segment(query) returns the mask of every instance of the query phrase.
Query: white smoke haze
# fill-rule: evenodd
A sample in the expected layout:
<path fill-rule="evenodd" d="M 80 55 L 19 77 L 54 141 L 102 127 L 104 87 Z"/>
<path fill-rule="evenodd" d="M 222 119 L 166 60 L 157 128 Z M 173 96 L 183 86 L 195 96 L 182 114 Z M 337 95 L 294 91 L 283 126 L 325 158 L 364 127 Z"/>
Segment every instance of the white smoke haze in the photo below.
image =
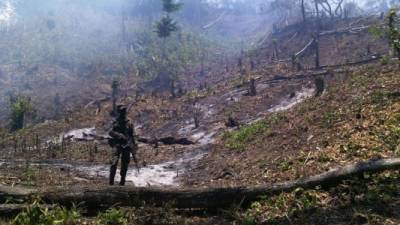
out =
<path fill-rule="evenodd" d="M 64 64 L 93 62 L 101 58 L 105 61 L 107 57 L 117 58 L 115 56 L 123 53 L 121 47 L 122 33 L 125 32 L 129 42 L 133 42 L 137 35 L 138 31 L 149 30 L 150 32 L 154 30 L 154 24 L 161 14 L 160 0 L 90 0 L 0 0 L 0 28 L 5 29 L 2 35 L 0 45 L 0 63 L 13 63 L 22 61 L 30 63 L 40 61 L 54 62 L 58 61 Z M 276 23 L 285 26 L 296 22 L 301 16 L 298 8 L 299 0 L 287 0 L 288 4 L 270 9 L 271 4 L 277 2 L 283 3 L 287 1 L 276 0 L 181 0 L 184 4 L 184 8 L 176 16 L 182 27 L 212 36 L 213 38 L 220 37 L 221 43 L 228 41 L 236 41 L 236 44 L 241 43 L 255 42 L 257 38 L 261 37 Z M 399 0 L 344 0 L 344 4 L 352 4 L 359 9 L 354 15 L 365 14 L 377 14 L 398 4 Z M 313 13 L 312 0 L 306 0 L 309 14 Z M 122 30 L 123 14 L 129 18 L 125 25 L 126 31 Z M 334 8 L 340 0 L 328 0 Z M 240 50 L 240 46 L 233 49 Z"/>
<path fill-rule="evenodd" d="M 34 79 L 34 75 L 21 75 L 28 71 L 37 71 L 37 66 L 42 64 L 61 67 L 66 70 L 81 77 L 96 73 L 98 67 L 102 75 L 109 76 L 139 74 L 129 67 L 137 67 L 138 61 L 151 54 L 144 46 L 157 39 L 154 35 L 154 25 L 162 14 L 160 4 L 162 0 L 0 0 L 0 95 L 0 117 L 5 116 L 3 110 L 7 101 L 5 93 L 32 93 L 36 91 L 32 86 L 28 78 Z M 283 27 L 298 22 L 301 17 L 299 9 L 300 0 L 181 0 L 184 5 L 183 10 L 173 15 L 181 27 L 179 34 L 183 37 L 189 33 L 197 38 L 196 42 L 204 41 L 220 56 L 236 54 L 267 36 L 275 23 Z M 391 0 L 343 0 L 347 4 L 352 4 L 359 8 L 357 14 L 377 14 L 390 8 L 399 2 Z M 48 74 L 47 80 L 56 80 L 61 79 L 60 73 Z M 308 13 L 313 14 L 312 0 L 306 0 Z M 201 54 L 199 50 L 191 63 L 197 66 Z M 283 7 L 271 8 L 273 2 L 285 3 Z M 339 0 L 329 0 L 334 7 Z M 21 71 L 11 71 L 9 65 Z M 150 45 L 155 52 L 158 46 Z M 72 79 L 66 75 L 66 80 Z"/>
<path fill-rule="evenodd" d="M 14 4 L 15 3 L 10 0 L 4 0 L 0 2 L 0 27 L 6 27 L 8 28 L 16 19 L 16 14 Z"/>

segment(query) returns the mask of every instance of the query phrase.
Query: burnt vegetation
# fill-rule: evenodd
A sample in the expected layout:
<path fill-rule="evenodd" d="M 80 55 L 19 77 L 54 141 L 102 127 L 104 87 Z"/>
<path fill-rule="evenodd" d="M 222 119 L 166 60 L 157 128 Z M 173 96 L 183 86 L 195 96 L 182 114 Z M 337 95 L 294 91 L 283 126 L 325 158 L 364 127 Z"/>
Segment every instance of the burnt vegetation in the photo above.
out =
<path fill-rule="evenodd" d="M 400 2 L 396 0 L 212 0 L 101 0 L 95 1 L 71 0 L 3 0 L 0 4 L 0 224 L 29 225 L 71 224 L 137 225 L 154 224 L 400 224 L 399 170 L 400 166 Z M 110 160 L 114 160 L 112 174 L 114 179 L 120 154 L 124 163 L 121 187 L 109 187 Z M 122 122 L 129 123 L 129 139 L 117 132 L 116 119 L 121 118 L 121 110 L 127 117 Z M 120 142 L 118 150 L 110 145 L 116 137 Z M 134 161 L 124 173 L 132 156 Z M 122 151 L 131 147 L 131 154 Z"/>

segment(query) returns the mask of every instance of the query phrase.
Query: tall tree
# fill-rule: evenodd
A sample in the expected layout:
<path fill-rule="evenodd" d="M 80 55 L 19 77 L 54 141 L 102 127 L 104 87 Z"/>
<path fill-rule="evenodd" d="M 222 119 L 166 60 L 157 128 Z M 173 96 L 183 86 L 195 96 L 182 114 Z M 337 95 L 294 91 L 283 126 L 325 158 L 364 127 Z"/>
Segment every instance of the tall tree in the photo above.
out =
<path fill-rule="evenodd" d="M 112 91 L 111 95 L 112 101 L 112 110 L 111 115 L 113 116 L 117 116 L 117 103 L 119 92 L 120 83 L 116 80 L 113 80 L 111 86 Z"/>
<path fill-rule="evenodd" d="M 10 120 L 11 120 L 10 126 L 10 130 L 12 131 L 16 131 L 21 129 L 24 128 L 26 121 L 26 117 L 29 113 L 33 113 L 34 111 L 30 98 L 25 96 L 18 96 L 14 98 L 10 98 L 11 108 Z"/>
<path fill-rule="evenodd" d="M 165 66 L 168 66 L 168 57 L 166 54 L 166 39 L 172 35 L 172 33 L 177 31 L 178 29 L 177 23 L 171 16 L 171 14 L 178 11 L 182 8 L 183 4 L 178 2 L 176 2 L 173 0 L 162 0 L 162 5 L 164 14 L 165 14 L 161 19 L 161 20 L 156 23 L 156 32 L 159 38 L 162 38 L 163 40 L 162 59 Z M 170 88 L 172 97 L 175 97 L 175 80 L 173 76 L 173 75 L 168 72 L 168 68 L 163 68 L 163 72 L 169 73 L 167 74 L 160 74 L 163 76 L 168 76 L 170 84 Z"/>
<path fill-rule="evenodd" d="M 394 55 L 399 58 L 400 58 L 400 33 L 395 23 L 398 17 L 397 15 L 397 11 L 395 9 L 391 9 L 389 12 L 388 19 L 388 26 L 389 32 L 388 30 L 389 36 L 390 44 L 392 48 L 393 54 Z"/>
<path fill-rule="evenodd" d="M 169 37 L 174 32 L 178 30 L 177 23 L 172 17 L 171 19 L 171 14 L 178 11 L 182 8 L 183 4 L 181 3 L 177 3 L 173 0 L 162 0 L 163 11 L 165 14 L 161 19 L 161 20 L 156 23 L 156 31 L 159 37 L 164 39 Z"/>
<path fill-rule="evenodd" d="M 317 20 L 319 20 L 320 16 L 319 4 L 319 0 L 314 0 L 315 9 Z"/>
<path fill-rule="evenodd" d="M 301 0 L 301 8 L 302 14 L 303 22 L 306 22 L 307 18 L 306 17 L 305 4 L 305 0 Z"/>

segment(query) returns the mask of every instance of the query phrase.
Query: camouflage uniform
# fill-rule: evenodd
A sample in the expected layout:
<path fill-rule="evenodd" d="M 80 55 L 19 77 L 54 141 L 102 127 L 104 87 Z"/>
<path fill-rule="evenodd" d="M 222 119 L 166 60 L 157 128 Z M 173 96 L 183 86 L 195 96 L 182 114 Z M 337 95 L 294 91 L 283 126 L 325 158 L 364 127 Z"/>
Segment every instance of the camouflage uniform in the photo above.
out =
<path fill-rule="evenodd" d="M 133 125 L 126 117 L 126 108 L 122 106 L 118 106 L 118 117 L 113 123 L 112 129 L 109 133 L 111 139 L 109 139 L 109 145 L 113 148 L 112 161 L 110 172 L 110 179 L 109 181 L 110 185 L 114 185 L 114 179 L 115 177 L 119 159 L 121 158 L 121 167 L 120 174 L 121 176 L 120 185 L 125 185 L 126 176 L 130 159 L 130 155 L 131 153 L 135 161 L 136 161 L 135 155 L 136 157 L 137 145 L 134 136 L 134 129 Z"/>

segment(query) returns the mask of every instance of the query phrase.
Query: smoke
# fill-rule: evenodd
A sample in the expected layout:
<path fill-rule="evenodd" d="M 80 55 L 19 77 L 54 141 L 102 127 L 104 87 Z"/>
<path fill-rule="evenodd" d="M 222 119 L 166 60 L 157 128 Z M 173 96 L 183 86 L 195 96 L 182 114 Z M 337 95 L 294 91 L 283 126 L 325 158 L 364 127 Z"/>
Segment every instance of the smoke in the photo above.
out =
<path fill-rule="evenodd" d="M 387 12 L 389 9 L 397 7 L 400 5 L 400 1 L 398 0 L 362 0 L 358 2 L 359 5 L 364 11 L 365 12 L 369 14 L 376 14 L 384 12 Z"/>
<path fill-rule="evenodd" d="M 12 0 L 7 0 L 0 2 L 0 27 L 4 27 L 9 28 L 10 25 L 15 21 L 16 17 L 15 8 L 13 2 L 10 1 Z"/>
<path fill-rule="evenodd" d="M 7 101 L 7 93 L 20 93 L 34 97 L 35 103 L 47 103 L 43 110 L 51 106 L 52 96 L 59 94 L 64 99 L 69 98 L 76 102 L 82 96 L 92 99 L 99 96 L 91 90 L 102 91 L 94 81 L 104 79 L 100 85 L 109 87 L 103 81 L 115 76 L 139 74 L 138 63 L 143 58 L 138 51 L 148 51 L 149 58 L 153 53 L 145 47 L 158 40 L 154 35 L 154 23 L 162 16 L 160 0 L 0 0 L 0 119 L 6 115 Z M 207 56 L 211 60 L 226 55 L 232 55 L 232 51 L 238 52 L 260 37 L 264 38 L 274 23 L 279 22 L 279 14 L 289 18 L 293 16 L 294 20 L 284 19 L 294 23 L 299 21 L 299 0 L 179 0 L 185 4 L 182 11 L 174 15 L 181 28 L 181 33 L 190 32 L 196 35 L 181 35 L 180 40 L 189 39 L 194 42 L 211 44 L 212 53 Z M 353 3 L 365 13 L 385 11 L 396 2 L 392 0 L 344 0 L 348 3 Z M 198 56 L 189 62 L 195 67 L 204 51 L 204 45 L 198 47 L 201 51 L 191 45 Z M 276 1 L 284 2 L 283 6 L 269 11 L 260 9 Z M 309 3 L 308 14 L 313 13 L 313 0 L 305 0 Z M 155 52 L 161 48 L 152 46 Z M 84 95 L 82 90 L 90 90 Z M 334 4 L 337 0 L 328 0 Z M 206 37 L 208 42 L 200 38 Z M 156 67 L 151 63 L 150 68 Z M 89 92 L 94 95 L 88 97 Z M 288 10 L 287 6 L 293 10 Z"/>

